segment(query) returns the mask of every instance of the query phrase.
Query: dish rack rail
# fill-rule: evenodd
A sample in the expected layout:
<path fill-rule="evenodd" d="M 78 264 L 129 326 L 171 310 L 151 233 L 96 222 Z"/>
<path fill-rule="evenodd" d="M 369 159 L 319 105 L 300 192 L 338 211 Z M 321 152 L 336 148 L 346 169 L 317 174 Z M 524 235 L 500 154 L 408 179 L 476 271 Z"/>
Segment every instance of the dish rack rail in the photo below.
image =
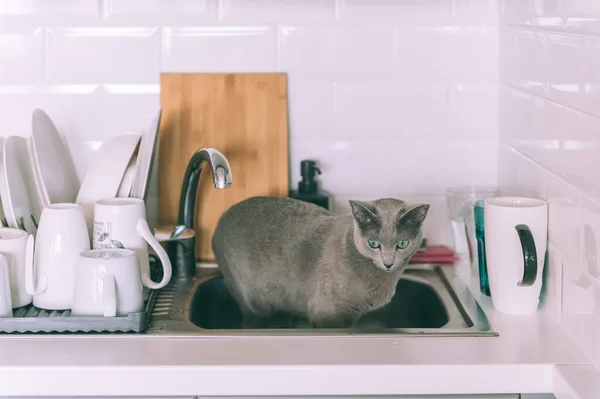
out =
<path fill-rule="evenodd" d="M 144 309 L 140 312 L 131 313 L 126 316 L 107 317 L 95 316 L 71 316 L 71 310 L 48 310 L 40 309 L 31 304 L 13 310 L 13 317 L 7 318 L 0 318 L 0 334 L 29 333 L 137 333 L 145 331 L 149 324 L 153 309 L 155 305 L 158 292 L 153 289 L 144 304 Z M 153 280 L 161 279 L 162 267 L 155 267 L 160 264 L 155 256 L 151 256 L 151 273 Z"/>

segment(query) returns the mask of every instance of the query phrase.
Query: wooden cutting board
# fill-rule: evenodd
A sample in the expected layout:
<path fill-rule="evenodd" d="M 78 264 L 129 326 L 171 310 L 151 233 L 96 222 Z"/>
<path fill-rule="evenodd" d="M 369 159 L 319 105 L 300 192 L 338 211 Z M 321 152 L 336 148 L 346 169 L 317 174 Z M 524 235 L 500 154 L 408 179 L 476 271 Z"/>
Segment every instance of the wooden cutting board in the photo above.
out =
<path fill-rule="evenodd" d="M 288 196 L 289 185 L 287 74 L 283 73 L 162 73 L 160 83 L 160 100 L 162 107 L 162 118 L 159 131 L 159 220 L 161 224 L 175 224 L 177 220 L 181 186 L 185 169 L 193 153 L 203 147 L 212 147 L 223 153 L 231 164 L 232 186 L 228 189 L 214 189 L 211 170 L 203 164 L 196 200 L 195 229 L 197 236 L 196 257 L 204 261 L 214 261 L 211 245 L 212 235 L 221 214 L 232 205 L 246 198 L 259 195 Z"/>

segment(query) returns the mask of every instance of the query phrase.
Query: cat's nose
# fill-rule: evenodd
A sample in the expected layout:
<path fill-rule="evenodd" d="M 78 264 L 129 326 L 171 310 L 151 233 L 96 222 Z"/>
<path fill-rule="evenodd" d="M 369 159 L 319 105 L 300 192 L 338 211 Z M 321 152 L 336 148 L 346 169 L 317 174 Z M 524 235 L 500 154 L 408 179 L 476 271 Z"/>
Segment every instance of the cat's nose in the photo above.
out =
<path fill-rule="evenodd" d="M 393 266 L 393 262 L 392 264 L 388 264 L 384 263 L 384 266 L 388 269 L 389 269 Z"/>

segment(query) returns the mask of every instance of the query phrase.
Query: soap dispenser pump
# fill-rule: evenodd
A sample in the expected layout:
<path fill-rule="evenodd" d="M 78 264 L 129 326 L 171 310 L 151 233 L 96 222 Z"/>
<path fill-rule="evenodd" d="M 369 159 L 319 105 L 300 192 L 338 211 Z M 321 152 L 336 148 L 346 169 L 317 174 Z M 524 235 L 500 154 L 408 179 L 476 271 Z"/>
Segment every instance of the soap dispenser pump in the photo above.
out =
<path fill-rule="evenodd" d="M 326 209 L 331 210 L 331 196 L 326 190 L 319 190 L 316 175 L 321 174 L 321 170 L 316 166 L 316 162 L 312 160 L 303 160 L 301 163 L 301 175 L 302 179 L 298 182 L 298 189 L 291 192 L 289 197 L 308 202 L 313 203 Z"/>

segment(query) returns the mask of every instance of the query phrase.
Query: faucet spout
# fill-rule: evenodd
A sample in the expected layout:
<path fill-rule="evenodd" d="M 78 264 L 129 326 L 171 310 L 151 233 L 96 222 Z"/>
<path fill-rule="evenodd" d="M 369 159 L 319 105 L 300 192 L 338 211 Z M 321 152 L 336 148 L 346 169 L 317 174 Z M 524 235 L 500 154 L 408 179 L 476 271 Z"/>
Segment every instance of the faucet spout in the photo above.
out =
<path fill-rule="evenodd" d="M 201 148 L 193 154 L 188 164 L 183 179 L 179 206 L 178 223 L 174 226 L 165 226 L 155 230 L 155 238 L 166 245 L 166 250 L 172 265 L 172 280 L 189 280 L 195 276 L 196 268 L 196 239 L 194 229 L 193 231 L 196 196 L 200 175 L 204 163 L 210 168 L 212 172 L 214 186 L 219 189 L 231 187 L 232 177 L 229 163 L 225 156 L 214 148 Z"/>
<path fill-rule="evenodd" d="M 183 225 L 193 230 L 196 197 L 199 179 L 202 171 L 202 164 L 206 163 L 211 170 L 213 178 L 214 187 L 221 189 L 231 187 L 232 181 L 231 169 L 227 158 L 220 152 L 213 148 L 201 148 L 192 155 L 185 172 L 182 185 L 178 218 L 178 225 Z"/>

